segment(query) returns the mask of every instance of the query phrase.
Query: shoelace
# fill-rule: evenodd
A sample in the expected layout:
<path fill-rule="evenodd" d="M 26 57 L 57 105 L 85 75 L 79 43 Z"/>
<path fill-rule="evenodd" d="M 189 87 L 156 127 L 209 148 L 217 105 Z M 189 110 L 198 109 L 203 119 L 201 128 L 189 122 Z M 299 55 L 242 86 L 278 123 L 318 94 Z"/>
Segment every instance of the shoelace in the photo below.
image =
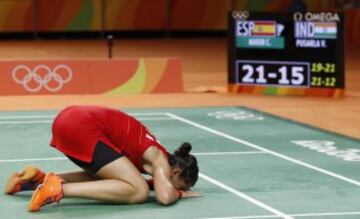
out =
<path fill-rule="evenodd" d="M 44 186 L 43 184 L 39 184 L 37 188 L 37 189 L 42 190 Z"/>

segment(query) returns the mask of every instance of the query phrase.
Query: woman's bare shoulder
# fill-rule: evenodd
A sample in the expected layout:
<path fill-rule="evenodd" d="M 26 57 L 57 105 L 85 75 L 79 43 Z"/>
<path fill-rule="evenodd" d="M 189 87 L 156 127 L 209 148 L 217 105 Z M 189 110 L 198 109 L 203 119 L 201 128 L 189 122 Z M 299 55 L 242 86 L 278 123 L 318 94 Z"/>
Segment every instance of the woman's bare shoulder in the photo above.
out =
<path fill-rule="evenodd" d="M 144 152 L 143 157 L 143 163 L 145 171 L 149 173 L 149 174 L 153 173 L 156 168 L 162 168 L 169 169 L 170 172 L 170 167 L 168 163 L 167 158 L 156 146 L 151 146 Z"/>

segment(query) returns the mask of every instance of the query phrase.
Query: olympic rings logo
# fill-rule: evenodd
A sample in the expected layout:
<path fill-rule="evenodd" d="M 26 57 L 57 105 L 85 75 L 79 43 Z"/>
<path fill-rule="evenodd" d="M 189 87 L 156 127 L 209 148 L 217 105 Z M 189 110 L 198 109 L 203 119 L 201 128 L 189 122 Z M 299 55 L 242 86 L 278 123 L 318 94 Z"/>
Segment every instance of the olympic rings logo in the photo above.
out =
<path fill-rule="evenodd" d="M 247 11 L 233 11 L 232 13 L 232 17 L 236 20 L 247 20 L 249 17 L 249 12 Z"/>
<path fill-rule="evenodd" d="M 51 92 L 56 92 L 60 90 L 66 83 L 70 82 L 73 76 L 73 73 L 70 67 L 64 64 L 58 65 L 52 69 L 46 65 L 40 64 L 32 69 L 25 65 L 19 65 L 15 67 L 12 71 L 12 77 L 16 83 L 23 85 L 26 90 L 33 93 L 39 91 L 43 88 Z"/>

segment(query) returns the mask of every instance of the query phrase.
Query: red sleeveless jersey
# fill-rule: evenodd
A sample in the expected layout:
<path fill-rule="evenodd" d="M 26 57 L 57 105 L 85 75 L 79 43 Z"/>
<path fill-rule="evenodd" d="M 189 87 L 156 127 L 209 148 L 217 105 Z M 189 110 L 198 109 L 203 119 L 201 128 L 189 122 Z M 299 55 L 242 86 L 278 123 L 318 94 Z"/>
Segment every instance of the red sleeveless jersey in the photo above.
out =
<path fill-rule="evenodd" d="M 125 155 L 137 168 L 140 172 L 144 172 L 142 162 L 143 153 L 151 146 L 155 146 L 167 156 L 168 155 L 166 150 L 149 131 L 145 126 L 133 117 L 115 109 L 97 106 L 72 106 L 61 111 L 55 119 L 52 126 L 52 137 L 50 145 L 67 155 L 85 162 L 91 162 L 96 144 L 100 141 L 106 144 L 114 150 Z"/>

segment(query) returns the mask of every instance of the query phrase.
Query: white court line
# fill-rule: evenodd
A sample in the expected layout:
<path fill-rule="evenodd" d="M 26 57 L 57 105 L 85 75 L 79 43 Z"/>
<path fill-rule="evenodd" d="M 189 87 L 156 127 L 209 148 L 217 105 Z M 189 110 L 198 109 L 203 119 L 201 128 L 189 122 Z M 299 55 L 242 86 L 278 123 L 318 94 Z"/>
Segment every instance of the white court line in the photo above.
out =
<path fill-rule="evenodd" d="M 224 155 L 238 155 L 245 154 L 243 155 L 254 154 L 264 154 L 264 152 L 258 151 L 244 151 L 242 152 L 209 152 L 197 153 L 193 153 L 194 155 L 201 156 Z M 16 159 L 8 159 L 0 160 L 0 163 L 14 162 L 18 162 L 37 161 L 42 161 L 61 160 L 66 160 L 69 158 L 63 157 L 51 157 L 47 158 L 34 158 Z"/>
<path fill-rule="evenodd" d="M 56 117 L 56 114 L 52 114 L 54 115 L 23 115 L 5 116 L 1 116 L 0 114 L 0 120 L 4 120 L 19 119 L 52 119 Z M 129 113 L 130 115 L 137 116 L 153 116 L 166 115 L 166 113 L 164 112 L 155 112 L 151 113 Z"/>
<path fill-rule="evenodd" d="M 241 139 L 232 136 L 216 130 L 205 126 L 194 122 L 171 113 L 167 113 L 168 116 L 188 124 L 204 130 L 211 133 L 222 137 L 233 141 L 250 147 L 270 154 L 277 157 L 291 162 L 302 166 L 316 171 L 327 175 L 341 180 L 357 186 L 360 186 L 360 182 L 355 180 L 335 173 L 318 167 L 304 162 L 293 158 L 279 153 L 260 146 Z"/>
<path fill-rule="evenodd" d="M 0 120 L 4 120 L 19 119 L 42 119 L 55 118 L 56 115 L 18 115 L 14 116 L 0 116 Z"/>
<path fill-rule="evenodd" d="M 16 162 L 20 162 L 35 161 L 44 161 L 61 160 L 65 160 L 69 158 L 63 157 L 51 157 L 49 158 L 34 158 L 18 159 L 10 159 L 0 160 L 0 163 Z"/>
<path fill-rule="evenodd" d="M 295 217 L 314 217 L 333 216 L 343 216 L 360 215 L 360 212 L 326 212 L 324 213 L 312 213 L 294 214 L 289 214 L 290 216 Z M 200 218 L 203 219 L 253 219 L 272 218 L 279 218 L 279 216 L 273 215 L 253 215 L 249 216 L 242 216 L 224 217 L 220 217 L 204 218 Z"/>
<path fill-rule="evenodd" d="M 255 219 L 272 218 L 282 218 L 276 215 L 253 215 L 251 216 L 241 216 L 225 217 L 219 217 L 203 218 L 199 218 L 202 219 Z M 292 214 L 291 216 L 293 216 Z"/>
<path fill-rule="evenodd" d="M 199 156 L 203 156 L 210 155 L 208 156 L 215 155 L 240 155 L 257 154 L 266 154 L 265 152 L 261 151 L 244 151 L 240 152 L 207 152 L 191 153 L 191 154 Z"/>
<path fill-rule="evenodd" d="M 140 112 L 136 113 L 127 113 L 134 116 L 136 116 L 141 115 L 139 116 L 144 115 L 144 116 L 151 115 L 166 115 L 166 112 L 145 112 L 141 113 L 143 112 Z"/>
<path fill-rule="evenodd" d="M 135 119 L 143 121 L 150 120 L 175 120 L 173 118 L 165 117 L 155 117 L 151 118 L 153 117 L 149 117 L 147 118 L 137 118 Z"/>
<path fill-rule="evenodd" d="M 241 192 L 216 180 L 204 174 L 200 173 L 199 172 L 199 177 L 223 189 L 229 192 L 246 200 L 274 214 L 278 216 L 275 217 L 280 217 L 286 219 L 292 219 L 294 218 L 284 213 L 265 204 Z"/>
<path fill-rule="evenodd" d="M 0 121 L 0 125 L 4 125 L 19 124 L 49 124 L 53 122 L 53 120 L 41 120 L 35 121 L 37 120 L 33 120 L 31 121 Z"/>
<path fill-rule="evenodd" d="M 23 121 L 19 120 L 17 121 L 0 121 L 0 125 L 4 125 L 19 124 L 46 124 L 51 123 L 54 121 L 52 120 L 41 120 Z M 137 120 L 144 121 L 150 121 L 167 120 L 174 120 L 173 118 L 165 117 L 146 117 L 144 118 L 136 118 Z"/>

